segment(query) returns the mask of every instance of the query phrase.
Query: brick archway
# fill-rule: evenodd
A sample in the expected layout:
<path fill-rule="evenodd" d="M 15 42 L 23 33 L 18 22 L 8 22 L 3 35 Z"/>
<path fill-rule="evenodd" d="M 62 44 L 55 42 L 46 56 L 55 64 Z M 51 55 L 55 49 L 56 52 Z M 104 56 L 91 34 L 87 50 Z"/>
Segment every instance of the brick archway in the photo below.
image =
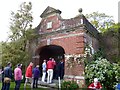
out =
<path fill-rule="evenodd" d="M 39 55 L 39 59 L 37 59 L 37 65 L 39 62 L 41 72 L 42 70 L 42 64 L 44 59 L 48 61 L 50 57 L 51 58 L 54 58 L 56 62 L 56 66 L 60 60 L 64 60 L 65 59 L 65 55 L 64 57 L 65 53 L 64 49 L 60 46 L 56 45 L 44 45 L 46 46 L 39 47 L 37 50 L 37 54 Z"/>
<path fill-rule="evenodd" d="M 45 58 L 47 60 L 51 57 L 55 59 L 56 60 L 60 59 L 64 59 L 64 55 L 65 53 L 64 49 L 60 46 L 56 45 L 45 45 L 47 46 L 40 47 L 38 54 L 40 55 L 40 61 L 44 60 Z"/>

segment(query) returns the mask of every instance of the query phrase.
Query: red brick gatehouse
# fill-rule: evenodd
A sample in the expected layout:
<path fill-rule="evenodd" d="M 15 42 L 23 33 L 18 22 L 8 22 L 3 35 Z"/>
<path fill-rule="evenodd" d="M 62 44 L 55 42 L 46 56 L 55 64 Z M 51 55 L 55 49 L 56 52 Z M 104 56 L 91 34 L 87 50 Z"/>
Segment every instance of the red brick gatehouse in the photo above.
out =
<path fill-rule="evenodd" d="M 35 55 L 39 57 L 34 58 L 34 60 L 33 60 L 35 64 L 39 64 L 41 67 L 41 63 L 42 65 L 44 59 L 49 60 L 47 59 L 51 57 L 55 58 L 56 62 L 60 62 L 58 61 L 62 59 L 65 61 L 65 72 L 64 79 L 76 80 L 78 84 L 79 83 L 83 83 L 84 85 L 84 63 L 80 57 L 83 57 L 85 54 L 85 50 L 88 45 L 90 49 L 90 53 L 92 54 L 96 51 L 98 50 L 98 32 L 93 26 L 85 17 L 82 13 L 82 9 L 79 10 L 79 15 L 76 16 L 76 17 L 69 19 L 63 19 L 60 14 L 61 14 L 61 11 L 48 6 L 40 16 L 42 19 L 36 29 L 39 34 L 38 43 L 38 45 L 35 51 Z"/>

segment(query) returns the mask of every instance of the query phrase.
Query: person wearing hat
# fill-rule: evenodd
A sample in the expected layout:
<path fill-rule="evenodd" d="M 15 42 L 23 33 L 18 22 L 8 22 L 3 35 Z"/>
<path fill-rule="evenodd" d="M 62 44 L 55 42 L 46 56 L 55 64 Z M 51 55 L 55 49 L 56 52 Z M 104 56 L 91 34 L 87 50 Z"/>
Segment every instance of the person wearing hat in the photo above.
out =
<path fill-rule="evenodd" d="M 38 88 L 38 80 L 40 76 L 40 74 L 39 65 L 35 65 L 37 66 L 33 69 L 32 74 L 33 72 L 33 88 Z"/>
<path fill-rule="evenodd" d="M 94 78 L 94 82 L 89 85 L 88 88 L 90 89 L 97 90 L 101 90 L 102 89 L 102 85 L 100 83 L 97 78 Z"/>
<path fill-rule="evenodd" d="M 22 78 L 22 72 L 21 68 L 22 64 L 17 64 L 17 66 L 14 71 L 14 75 L 15 83 L 15 89 L 13 90 L 19 90 L 20 88 L 20 86 Z"/>

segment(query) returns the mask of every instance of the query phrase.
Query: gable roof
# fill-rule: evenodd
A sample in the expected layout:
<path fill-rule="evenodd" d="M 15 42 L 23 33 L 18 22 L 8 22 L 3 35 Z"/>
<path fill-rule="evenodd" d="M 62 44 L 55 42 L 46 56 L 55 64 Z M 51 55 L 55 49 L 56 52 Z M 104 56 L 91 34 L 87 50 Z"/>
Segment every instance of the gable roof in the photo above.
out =
<path fill-rule="evenodd" d="M 46 16 L 54 13 L 58 13 L 61 14 L 61 11 L 57 9 L 51 8 L 53 7 L 48 6 L 40 16 L 41 18 L 46 17 Z"/>

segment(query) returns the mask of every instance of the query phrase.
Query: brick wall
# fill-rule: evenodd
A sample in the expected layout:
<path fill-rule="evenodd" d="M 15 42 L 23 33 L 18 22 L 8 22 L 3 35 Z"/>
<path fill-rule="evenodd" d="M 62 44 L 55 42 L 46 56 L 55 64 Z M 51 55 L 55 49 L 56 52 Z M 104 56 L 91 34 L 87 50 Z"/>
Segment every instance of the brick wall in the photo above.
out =
<path fill-rule="evenodd" d="M 72 33 L 70 32 L 66 34 L 62 33 L 64 34 L 61 33 L 61 34 L 52 35 L 48 36 L 40 41 L 40 46 L 47 45 L 47 40 L 50 39 L 50 44 L 57 45 L 61 46 L 61 48 L 62 46 L 65 51 L 65 54 L 83 54 L 84 52 L 84 33 L 82 32 L 77 33 L 79 32 L 75 33 L 77 32 Z"/>

